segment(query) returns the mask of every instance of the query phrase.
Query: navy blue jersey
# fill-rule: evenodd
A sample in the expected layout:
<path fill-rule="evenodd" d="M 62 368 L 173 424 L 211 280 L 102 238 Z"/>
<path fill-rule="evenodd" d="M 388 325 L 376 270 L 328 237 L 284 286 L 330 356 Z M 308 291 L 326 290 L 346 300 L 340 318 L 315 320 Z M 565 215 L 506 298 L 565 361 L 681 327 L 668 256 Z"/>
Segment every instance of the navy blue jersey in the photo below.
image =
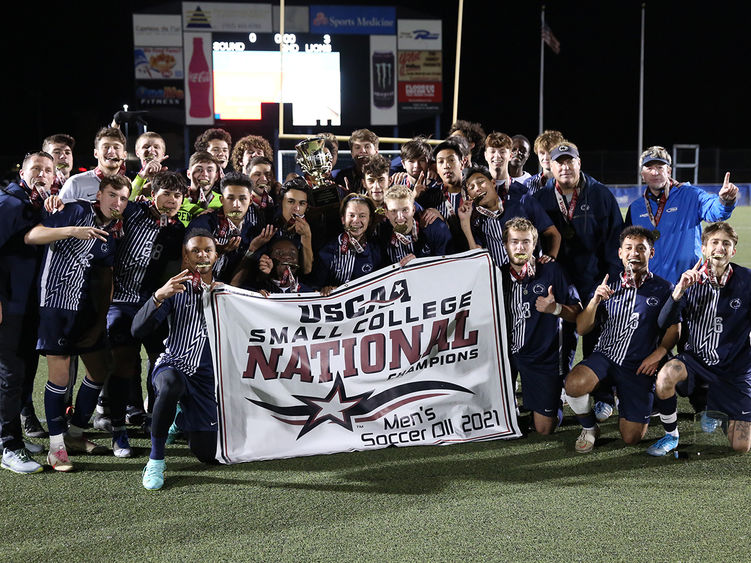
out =
<path fill-rule="evenodd" d="M 618 365 L 635 370 L 647 356 L 656 349 L 663 331 L 659 328 L 658 319 L 662 307 L 671 297 L 673 286 L 667 281 L 652 274 L 638 288 L 622 286 L 620 275 L 607 286 L 614 290 L 613 296 L 599 304 L 597 312 L 597 321 L 601 328 L 600 336 L 594 350 L 599 352 Z M 593 293 L 589 295 L 589 301 L 593 297 Z"/>
<path fill-rule="evenodd" d="M 451 239 L 451 235 L 448 227 L 442 220 L 437 220 L 423 228 L 419 226 L 421 212 L 416 212 L 414 218 L 417 229 L 417 236 L 415 240 L 414 232 L 406 235 L 402 240 L 394 234 L 392 224 L 386 223 L 383 227 L 380 238 L 382 244 L 386 251 L 386 257 L 391 264 L 397 263 L 409 254 L 413 254 L 417 257 L 442 256 L 446 254 L 447 246 Z"/>
<path fill-rule="evenodd" d="M 685 352 L 690 353 L 714 371 L 729 373 L 745 373 L 751 366 L 751 347 L 749 343 L 749 334 L 751 330 L 751 270 L 732 263 L 733 272 L 723 288 L 713 286 L 707 281 L 689 287 L 680 303 L 682 310 L 683 327 L 687 327 L 688 337 Z"/>
<path fill-rule="evenodd" d="M 144 339 L 166 320 L 168 321 L 168 335 L 165 341 L 165 350 L 158 358 L 155 369 L 166 364 L 176 367 L 189 377 L 199 371 L 205 373 L 213 373 L 208 337 L 202 302 L 203 290 L 193 288 L 192 283 L 185 283 L 186 291 L 178 293 L 167 299 L 157 308 L 152 299 L 148 299 L 133 319 L 132 330 L 133 337 Z"/>
<path fill-rule="evenodd" d="M 172 273 L 167 271 L 169 263 L 180 260 L 184 233 L 184 225 L 176 219 L 166 226 L 160 227 L 160 214 L 154 214 L 152 202 L 129 202 L 123 214 L 124 235 L 118 242 L 115 257 L 113 279 L 114 285 L 113 302 L 141 303 L 162 286 Z"/>
<path fill-rule="evenodd" d="M 607 187 L 582 172 L 579 193 L 571 222 L 564 217 L 560 209 L 553 184 L 539 190 L 533 196 L 543 207 L 562 236 L 561 245 L 557 261 L 564 269 L 571 280 L 577 287 L 580 295 L 589 295 L 596 287 L 607 273 L 614 280 L 622 270 L 622 265 L 618 257 L 619 237 L 623 227 L 622 215 L 616 199 Z"/>
<path fill-rule="evenodd" d="M 474 211 L 471 220 L 471 229 L 477 244 L 488 250 L 496 266 L 500 267 L 508 262 L 508 258 L 502 238 L 503 230 L 506 222 L 515 217 L 522 217 L 530 219 L 540 234 L 552 225 L 550 218 L 533 198 L 524 196 L 520 197 L 505 197 L 503 213 L 496 217 L 490 217 Z"/>
<path fill-rule="evenodd" d="M 13 183 L 0 191 L 0 262 L 0 300 L 5 314 L 21 315 L 25 313 L 30 294 L 33 290 L 38 272 L 42 249 L 38 246 L 25 244 L 24 236 L 30 229 L 41 221 L 42 212 L 34 208 L 30 202 L 28 192 L 20 185 Z"/>
<path fill-rule="evenodd" d="M 193 219 L 188 226 L 187 231 L 197 228 L 205 229 L 214 235 L 218 247 L 225 245 L 234 237 L 240 236 L 241 240 L 238 248 L 231 252 L 220 254 L 214 266 L 214 276 L 217 280 L 228 283 L 231 279 L 233 273 L 248 249 L 252 240 L 257 236 L 265 225 L 257 222 L 257 215 L 246 214 L 238 229 L 230 220 L 225 217 L 223 209 L 220 208 L 214 211 L 200 215 Z"/>
<path fill-rule="evenodd" d="M 537 298 L 547 296 L 549 287 L 552 286 L 556 302 L 562 305 L 577 305 L 580 301 L 577 290 L 567 279 L 562 269 L 554 261 L 546 264 L 535 263 L 535 274 L 518 281 L 510 275 L 510 263 L 501 268 L 503 279 L 506 310 L 510 318 L 510 327 L 509 336 L 511 353 L 520 357 L 524 360 L 545 362 L 558 361 L 559 349 L 559 330 L 561 319 L 554 315 L 537 311 L 535 304 Z"/>
<path fill-rule="evenodd" d="M 383 261 L 381 249 L 376 240 L 369 240 L 363 247 L 363 252 L 356 252 L 350 245 L 346 250 L 342 251 L 342 242 L 344 234 L 340 235 L 329 242 L 319 251 L 314 268 L 312 278 L 312 285 L 317 288 L 340 285 L 363 276 L 382 267 Z"/>
<path fill-rule="evenodd" d="M 42 266 L 40 284 L 40 306 L 77 311 L 88 292 L 90 270 L 93 265 L 104 266 L 112 266 L 115 252 L 115 239 L 109 233 L 104 241 L 97 239 L 82 240 L 72 237 L 57 241 L 47 246 Z M 98 227 L 95 212 L 91 202 L 77 201 L 65 205 L 64 209 L 43 219 L 42 225 L 53 228 L 71 226 Z"/>

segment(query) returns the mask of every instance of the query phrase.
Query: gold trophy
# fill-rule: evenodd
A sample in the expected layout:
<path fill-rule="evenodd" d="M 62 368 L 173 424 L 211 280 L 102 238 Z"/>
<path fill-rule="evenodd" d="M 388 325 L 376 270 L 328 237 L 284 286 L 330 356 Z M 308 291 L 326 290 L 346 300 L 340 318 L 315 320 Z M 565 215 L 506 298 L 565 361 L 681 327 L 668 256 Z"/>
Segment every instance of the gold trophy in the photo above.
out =
<path fill-rule="evenodd" d="M 296 161 L 305 175 L 306 179 L 312 186 L 312 197 L 311 206 L 318 207 L 333 204 L 338 204 L 340 199 L 338 190 L 331 177 L 332 163 L 332 155 L 324 150 L 325 144 L 325 137 L 310 137 L 294 145 L 297 152 Z"/>

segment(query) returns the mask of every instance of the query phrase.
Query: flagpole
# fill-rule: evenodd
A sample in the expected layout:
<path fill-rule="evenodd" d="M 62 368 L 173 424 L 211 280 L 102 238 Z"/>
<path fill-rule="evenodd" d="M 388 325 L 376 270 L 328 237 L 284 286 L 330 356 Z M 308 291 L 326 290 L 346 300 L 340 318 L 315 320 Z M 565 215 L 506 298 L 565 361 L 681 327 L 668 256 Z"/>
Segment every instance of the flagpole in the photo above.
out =
<path fill-rule="evenodd" d="M 641 155 L 643 148 L 643 123 L 644 101 L 644 71 L 645 49 L 645 9 L 646 3 L 642 3 L 641 18 L 641 40 L 640 63 L 640 78 L 639 101 L 638 145 L 638 150 L 637 155 Z M 641 181 L 640 166 L 637 175 L 637 180 L 636 185 L 640 185 Z"/>
<path fill-rule="evenodd" d="M 452 120 L 452 124 L 456 122 L 458 118 L 458 107 L 459 89 L 460 67 L 462 34 L 463 2 L 463 0 L 459 0 L 458 4 L 456 50 L 455 61 L 455 69 L 454 90 Z"/>
<path fill-rule="evenodd" d="M 541 16 L 541 24 L 540 39 L 541 43 L 540 52 L 540 69 L 539 92 L 539 110 L 538 114 L 539 118 L 538 129 L 538 134 L 543 133 L 543 118 L 544 96 L 544 55 L 545 51 L 544 46 L 543 32 L 545 25 L 545 5 L 542 5 Z"/>

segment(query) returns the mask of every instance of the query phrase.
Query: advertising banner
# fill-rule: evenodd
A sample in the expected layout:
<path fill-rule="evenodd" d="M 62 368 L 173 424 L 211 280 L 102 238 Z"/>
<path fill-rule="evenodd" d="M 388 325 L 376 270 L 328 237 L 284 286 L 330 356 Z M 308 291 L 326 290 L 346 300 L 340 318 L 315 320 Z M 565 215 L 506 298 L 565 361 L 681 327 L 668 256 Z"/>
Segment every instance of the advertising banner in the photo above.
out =
<path fill-rule="evenodd" d="M 334 5 L 310 5 L 310 33 L 377 35 L 396 35 L 396 9 L 392 6 L 356 6 Z"/>
<path fill-rule="evenodd" d="M 133 14 L 133 37 L 135 46 L 151 46 L 182 47 L 181 16 L 175 15 Z"/>
<path fill-rule="evenodd" d="M 422 20 L 398 19 L 398 50 L 429 50 L 442 51 L 441 20 Z"/>
<path fill-rule="evenodd" d="M 192 125 L 205 124 L 209 125 L 214 123 L 212 65 L 212 37 L 210 33 L 184 33 L 184 63 L 186 71 L 185 82 L 185 91 L 186 125 Z"/>
<path fill-rule="evenodd" d="M 389 446 L 430 445 L 519 437 L 508 359 L 500 277 L 486 251 L 471 251 L 450 257 L 415 259 L 405 268 L 390 266 L 343 286 L 326 298 L 317 293 L 264 296 L 227 286 L 214 290 L 203 302 L 214 364 L 219 424 L 218 461 L 228 463 L 381 448 Z"/>
<path fill-rule="evenodd" d="M 370 125 L 397 125 L 398 121 L 396 97 L 396 40 L 394 36 L 372 35 L 370 39 L 370 75 L 371 93 L 370 97 L 371 113 Z"/>
<path fill-rule="evenodd" d="M 172 79 L 181 80 L 184 78 L 182 48 L 176 47 L 134 47 L 135 77 L 138 80 L 168 80 Z"/>
<path fill-rule="evenodd" d="M 398 53 L 398 81 L 426 82 L 442 82 L 442 52 L 438 51 L 404 51 L 400 50 Z"/>
<path fill-rule="evenodd" d="M 242 32 L 261 32 L 266 33 L 271 32 L 271 4 L 245 4 L 222 3 L 182 2 L 183 28 L 186 31 Z"/>

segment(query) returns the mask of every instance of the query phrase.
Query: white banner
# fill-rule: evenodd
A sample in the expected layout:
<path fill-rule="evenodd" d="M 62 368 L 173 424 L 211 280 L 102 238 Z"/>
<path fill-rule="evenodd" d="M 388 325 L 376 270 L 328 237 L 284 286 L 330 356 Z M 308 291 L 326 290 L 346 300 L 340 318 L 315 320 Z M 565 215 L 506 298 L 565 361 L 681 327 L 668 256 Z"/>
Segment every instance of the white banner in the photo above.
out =
<path fill-rule="evenodd" d="M 186 125 L 214 125 L 213 97 L 212 42 L 210 33 L 184 33 L 185 98 Z"/>
<path fill-rule="evenodd" d="M 343 286 L 325 299 L 318 294 L 280 295 L 269 298 L 227 286 L 213 292 L 204 304 L 214 362 L 219 422 L 218 461 L 229 463 L 399 446 L 447 444 L 521 436 L 517 424 L 506 348 L 506 331 L 499 275 L 486 251 L 472 251 L 441 259 L 429 258 L 414 260 L 407 268 L 388 267 Z"/>
<path fill-rule="evenodd" d="M 397 23 L 398 27 L 397 37 L 398 37 L 398 50 L 442 50 L 442 39 L 441 34 L 442 20 L 421 20 L 399 19 Z"/>
<path fill-rule="evenodd" d="M 183 30 L 188 31 L 238 32 L 260 32 L 267 33 L 271 32 L 271 4 L 261 3 L 236 3 L 192 2 L 182 2 Z"/>
<path fill-rule="evenodd" d="M 155 46 L 182 47 L 181 16 L 175 15 L 133 14 L 133 32 L 134 46 L 139 47 L 144 46 L 157 47 Z"/>

